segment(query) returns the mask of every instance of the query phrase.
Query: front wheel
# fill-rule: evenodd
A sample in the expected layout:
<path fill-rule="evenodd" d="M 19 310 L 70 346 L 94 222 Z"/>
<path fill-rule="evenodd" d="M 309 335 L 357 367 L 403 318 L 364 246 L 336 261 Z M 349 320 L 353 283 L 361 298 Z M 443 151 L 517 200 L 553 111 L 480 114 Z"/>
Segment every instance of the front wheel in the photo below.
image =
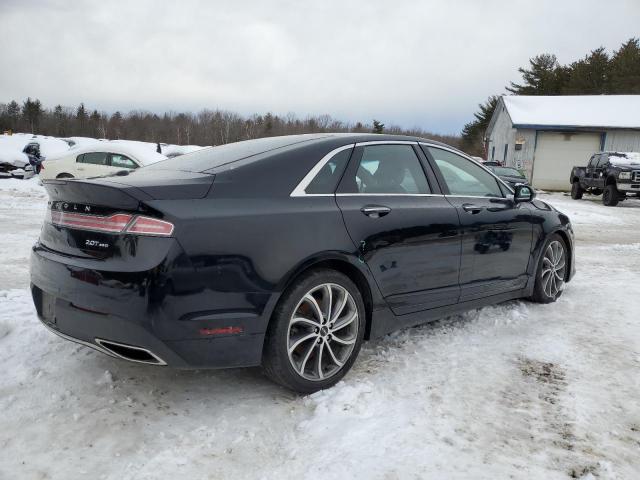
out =
<path fill-rule="evenodd" d="M 559 298 L 563 291 L 569 266 L 568 259 L 568 249 L 562 237 L 558 234 L 553 234 L 546 243 L 537 269 L 533 296 L 530 298 L 537 303 L 550 303 L 554 302 Z"/>
<path fill-rule="evenodd" d="M 267 376 L 277 383 L 297 392 L 307 394 L 333 386 L 346 374 L 355 361 L 363 341 L 365 326 L 365 309 L 361 294 L 355 284 L 345 275 L 337 271 L 322 269 L 312 271 L 304 275 L 284 293 L 275 311 L 267 332 L 263 357 L 263 367 Z"/>
<path fill-rule="evenodd" d="M 617 189 L 615 184 L 611 184 L 606 186 L 604 190 L 602 199 L 603 205 L 608 206 L 616 206 L 619 201 L 619 193 Z"/>
<path fill-rule="evenodd" d="M 571 198 L 575 200 L 580 199 L 582 198 L 584 191 L 581 187 L 579 181 L 574 181 L 572 185 L 571 194 Z"/>

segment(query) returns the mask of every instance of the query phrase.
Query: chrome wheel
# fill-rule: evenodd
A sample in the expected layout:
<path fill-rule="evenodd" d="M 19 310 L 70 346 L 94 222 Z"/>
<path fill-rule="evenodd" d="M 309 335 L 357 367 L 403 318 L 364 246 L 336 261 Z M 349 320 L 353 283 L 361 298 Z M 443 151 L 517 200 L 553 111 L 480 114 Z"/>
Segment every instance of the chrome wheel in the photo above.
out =
<path fill-rule="evenodd" d="M 551 298 L 555 298 L 564 288 L 565 270 L 566 270 L 565 251 L 563 245 L 558 241 L 554 239 L 548 246 L 545 252 L 542 265 L 542 283 L 544 294 Z"/>
<path fill-rule="evenodd" d="M 287 349 L 289 360 L 296 373 L 307 380 L 318 381 L 325 380 L 335 375 L 346 363 L 353 352 L 358 335 L 359 322 L 357 305 L 352 296 L 344 287 L 333 283 L 326 283 L 315 287 L 308 291 L 298 303 L 290 318 L 287 337 L 288 341 Z"/>

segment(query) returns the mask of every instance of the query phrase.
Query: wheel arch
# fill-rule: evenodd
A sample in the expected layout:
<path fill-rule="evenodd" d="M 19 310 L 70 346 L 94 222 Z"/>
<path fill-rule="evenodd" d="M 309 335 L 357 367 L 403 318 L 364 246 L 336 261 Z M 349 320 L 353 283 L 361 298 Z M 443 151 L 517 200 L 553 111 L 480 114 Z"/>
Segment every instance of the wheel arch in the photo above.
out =
<path fill-rule="evenodd" d="M 361 294 L 365 308 L 366 320 L 365 339 L 369 339 L 371 331 L 374 306 L 378 299 L 373 297 L 377 292 L 377 287 L 374 285 L 369 273 L 364 264 L 356 266 L 356 263 L 360 263 L 358 259 L 345 254 L 335 253 L 328 253 L 305 260 L 287 274 L 279 286 L 278 291 L 283 292 L 288 288 L 302 275 L 311 270 L 326 268 L 340 272 L 347 276 L 350 280 L 354 282 Z M 272 311 L 269 322 L 272 321 L 273 313 Z"/>
<path fill-rule="evenodd" d="M 615 176 L 611 175 L 609 175 L 606 180 L 605 185 L 616 185 L 616 180 Z"/>

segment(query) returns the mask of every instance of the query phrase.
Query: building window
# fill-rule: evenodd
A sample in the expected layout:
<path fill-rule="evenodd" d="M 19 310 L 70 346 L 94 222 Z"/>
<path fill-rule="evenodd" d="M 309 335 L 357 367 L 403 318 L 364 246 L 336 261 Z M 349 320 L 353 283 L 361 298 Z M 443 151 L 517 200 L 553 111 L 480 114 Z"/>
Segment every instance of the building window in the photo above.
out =
<path fill-rule="evenodd" d="M 495 158 L 495 146 L 492 146 L 491 159 L 493 162 Z"/>
<path fill-rule="evenodd" d="M 506 164 L 507 158 L 508 148 L 508 144 L 505 144 L 504 146 L 504 150 L 503 163 Z"/>

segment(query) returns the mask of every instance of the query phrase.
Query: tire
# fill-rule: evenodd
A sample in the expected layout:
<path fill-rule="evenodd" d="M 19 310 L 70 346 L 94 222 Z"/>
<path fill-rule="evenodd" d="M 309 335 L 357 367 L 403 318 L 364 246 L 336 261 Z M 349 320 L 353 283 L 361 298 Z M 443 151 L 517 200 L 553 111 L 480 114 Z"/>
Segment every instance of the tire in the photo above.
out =
<path fill-rule="evenodd" d="M 366 313 L 361 294 L 355 284 L 344 274 L 330 269 L 319 269 L 306 272 L 286 290 L 277 305 L 266 334 L 262 363 L 265 374 L 276 383 L 301 394 L 307 394 L 331 387 L 344 377 L 355 361 L 364 338 Z M 331 317 L 327 320 L 326 311 L 328 303 L 333 306 Z M 336 304 L 340 311 L 336 314 Z M 328 297 L 334 301 L 328 302 Z"/>
<path fill-rule="evenodd" d="M 615 184 L 610 184 L 605 187 L 603 192 L 602 203 L 606 206 L 616 206 L 619 201 L 619 193 L 617 189 Z"/>
<path fill-rule="evenodd" d="M 537 303 L 541 303 L 545 304 L 554 302 L 561 296 L 568 273 L 569 266 L 568 257 L 568 249 L 564 240 L 559 234 L 552 234 L 546 242 L 544 246 L 537 266 L 534 290 L 531 300 Z"/>
<path fill-rule="evenodd" d="M 56 176 L 57 179 L 74 178 L 74 176 L 68 173 L 61 173 Z"/>
<path fill-rule="evenodd" d="M 571 198 L 575 200 L 580 200 L 583 196 L 584 191 L 581 187 L 579 183 L 579 181 L 574 181 L 572 184 L 571 194 Z"/>

